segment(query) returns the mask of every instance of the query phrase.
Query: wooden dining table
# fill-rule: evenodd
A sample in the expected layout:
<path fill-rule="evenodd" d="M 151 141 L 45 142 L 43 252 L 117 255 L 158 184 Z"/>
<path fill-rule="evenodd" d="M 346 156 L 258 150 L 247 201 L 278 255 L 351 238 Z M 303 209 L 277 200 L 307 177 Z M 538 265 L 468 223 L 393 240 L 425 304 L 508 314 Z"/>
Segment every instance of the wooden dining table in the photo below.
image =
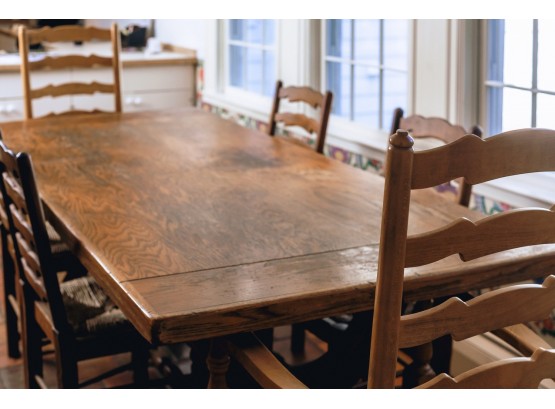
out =
<path fill-rule="evenodd" d="M 156 345 L 221 337 L 240 332 L 258 330 L 329 316 L 372 309 L 378 257 L 384 181 L 381 176 L 316 153 L 280 137 L 272 137 L 194 107 L 160 111 L 40 119 L 0 124 L 5 142 L 14 151 L 29 151 L 33 160 L 39 189 L 48 217 L 85 266 L 118 305 L 145 339 Z M 555 246 L 547 245 L 514 250 L 462 264 L 456 255 L 427 266 L 408 270 L 405 279 L 405 298 L 413 301 L 541 277 L 555 270 Z M 432 228 L 460 215 L 476 220 L 483 216 L 425 190 L 414 193 L 409 220 L 411 234 Z"/>

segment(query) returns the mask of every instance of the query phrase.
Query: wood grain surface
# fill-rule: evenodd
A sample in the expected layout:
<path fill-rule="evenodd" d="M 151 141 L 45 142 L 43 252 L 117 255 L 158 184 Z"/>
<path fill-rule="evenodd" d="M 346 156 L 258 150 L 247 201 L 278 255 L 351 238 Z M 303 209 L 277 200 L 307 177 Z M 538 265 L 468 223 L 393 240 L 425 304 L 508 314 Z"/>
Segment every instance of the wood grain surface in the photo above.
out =
<path fill-rule="evenodd" d="M 194 108 L 164 111 L 41 119 L 1 124 L 5 142 L 13 151 L 27 150 L 33 158 L 40 193 L 58 231 L 147 340 L 167 343 L 212 337 L 372 308 L 382 207 L 383 178 L 312 152 L 281 138 L 273 138 Z M 423 299 L 475 288 L 479 281 L 494 284 L 540 276 L 555 267 L 553 246 L 540 246 L 471 261 L 461 270 L 456 256 L 426 266 L 406 270 L 406 298 Z M 409 217 L 410 234 L 441 226 L 455 216 L 465 216 L 476 222 L 481 216 L 448 200 L 437 203 L 437 197 L 417 190 Z"/>

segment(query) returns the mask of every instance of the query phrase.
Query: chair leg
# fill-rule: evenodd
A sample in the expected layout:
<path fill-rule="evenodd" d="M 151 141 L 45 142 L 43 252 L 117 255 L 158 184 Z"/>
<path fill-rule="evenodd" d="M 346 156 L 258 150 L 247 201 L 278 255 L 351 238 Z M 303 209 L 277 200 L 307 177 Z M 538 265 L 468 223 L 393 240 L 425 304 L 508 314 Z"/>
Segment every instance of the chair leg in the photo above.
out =
<path fill-rule="evenodd" d="M 292 324 L 291 343 L 291 352 L 294 354 L 303 354 L 305 350 L 305 331 L 302 325 L 296 324 Z"/>
<path fill-rule="evenodd" d="M 74 354 L 75 349 L 72 344 L 66 342 L 58 337 L 57 336 L 53 343 L 55 352 L 56 368 L 58 388 L 63 389 L 75 389 L 79 387 L 77 359 Z"/>
<path fill-rule="evenodd" d="M 21 304 L 22 308 L 21 315 L 23 358 L 24 378 L 25 387 L 34 389 L 42 387 L 36 379 L 43 377 L 42 335 L 42 332 L 33 317 L 33 303 L 28 301 L 29 296 L 26 296 Z M 25 292 L 24 287 L 22 292 Z"/>
<path fill-rule="evenodd" d="M 6 321 L 6 335 L 8 351 L 8 356 L 11 358 L 16 359 L 21 357 L 20 346 L 19 348 L 20 335 L 18 325 L 18 315 L 11 303 L 17 301 L 15 287 L 15 268 L 13 260 L 9 253 L 7 246 L 7 237 L 2 230 L 1 245 L 4 288 L 4 302 Z M 1 227 L 3 231 L 5 229 Z"/>
<path fill-rule="evenodd" d="M 131 359 L 133 374 L 133 381 L 136 387 L 139 387 L 147 385 L 149 378 L 148 370 L 149 354 L 149 349 L 146 347 L 141 347 L 132 351 L 131 355 Z"/>

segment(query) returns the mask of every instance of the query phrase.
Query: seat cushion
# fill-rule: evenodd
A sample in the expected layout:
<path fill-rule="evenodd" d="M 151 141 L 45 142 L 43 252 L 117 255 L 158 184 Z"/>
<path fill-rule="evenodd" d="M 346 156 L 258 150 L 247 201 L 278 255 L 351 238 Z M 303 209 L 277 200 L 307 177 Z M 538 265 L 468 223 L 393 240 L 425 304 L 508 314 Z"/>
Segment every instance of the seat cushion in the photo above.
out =
<path fill-rule="evenodd" d="M 60 288 L 68 319 L 76 335 L 80 337 L 94 335 L 96 336 L 108 331 L 113 331 L 117 329 L 128 329 L 131 325 L 119 308 L 110 299 L 94 279 L 90 276 L 84 276 L 61 283 Z"/>

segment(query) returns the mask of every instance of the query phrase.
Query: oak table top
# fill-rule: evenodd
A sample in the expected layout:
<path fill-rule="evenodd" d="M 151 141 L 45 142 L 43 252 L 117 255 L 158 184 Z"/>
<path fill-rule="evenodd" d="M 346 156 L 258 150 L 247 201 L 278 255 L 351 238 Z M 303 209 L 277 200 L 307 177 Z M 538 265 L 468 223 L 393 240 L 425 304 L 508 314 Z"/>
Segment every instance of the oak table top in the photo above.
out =
<path fill-rule="evenodd" d="M 273 138 L 195 108 L 160 111 L 57 118 L 5 123 L 0 126 L 7 145 L 15 151 L 27 150 L 33 158 L 39 189 L 53 223 L 90 271 L 148 341 L 155 343 L 171 343 L 215 337 L 372 308 L 376 275 L 383 188 L 383 178 L 326 157 L 281 138 Z M 406 272 L 406 298 L 421 299 L 542 276 L 555 269 L 555 246 L 536 246 L 460 264 L 456 256 Z M 421 190 L 412 197 L 417 206 L 411 206 L 409 231 L 415 232 L 442 224 L 456 216 L 465 215 L 475 220 L 481 216 L 447 200 L 438 202 L 437 196 Z"/>

